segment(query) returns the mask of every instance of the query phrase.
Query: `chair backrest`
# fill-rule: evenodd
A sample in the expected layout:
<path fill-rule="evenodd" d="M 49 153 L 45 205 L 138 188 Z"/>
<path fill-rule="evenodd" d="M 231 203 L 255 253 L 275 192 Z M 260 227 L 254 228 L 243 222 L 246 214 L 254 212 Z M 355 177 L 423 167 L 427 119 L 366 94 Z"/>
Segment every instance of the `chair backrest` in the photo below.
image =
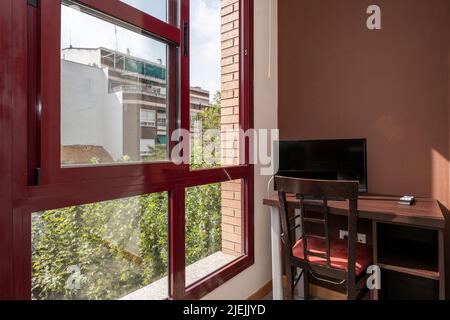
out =
<path fill-rule="evenodd" d="M 285 250 L 285 254 L 293 255 L 292 249 L 295 242 L 293 236 L 294 231 L 300 228 L 303 240 L 303 246 L 304 260 L 308 263 L 308 257 L 313 256 L 326 259 L 326 267 L 331 269 L 330 246 L 330 239 L 328 221 L 328 200 L 349 201 L 348 218 L 348 273 L 354 276 L 355 272 L 356 249 L 357 235 L 357 216 L 358 182 L 354 181 L 337 181 L 311 180 L 276 176 L 275 179 L 278 191 L 281 210 L 282 234 L 282 240 Z M 300 216 L 289 217 L 286 194 L 294 194 L 300 202 Z M 308 239 L 317 238 L 326 242 L 326 254 L 319 254 L 311 252 L 308 248 Z M 310 204 L 316 207 L 322 207 L 323 219 L 312 218 L 306 217 L 306 208 Z M 323 224 L 324 228 L 324 235 L 319 235 L 308 232 L 306 225 L 313 224 Z M 300 224 L 297 223 L 299 217 L 301 220 Z"/>

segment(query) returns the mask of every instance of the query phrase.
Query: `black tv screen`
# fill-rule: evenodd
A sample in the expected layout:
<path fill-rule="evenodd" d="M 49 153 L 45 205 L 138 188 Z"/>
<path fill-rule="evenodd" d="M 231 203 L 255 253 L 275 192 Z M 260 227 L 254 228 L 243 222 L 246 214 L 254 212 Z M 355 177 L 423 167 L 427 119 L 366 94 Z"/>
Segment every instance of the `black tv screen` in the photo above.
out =
<path fill-rule="evenodd" d="M 355 139 L 353 140 L 327 140 L 305 141 L 280 141 L 279 149 L 280 151 L 280 163 L 278 175 L 298 178 L 326 180 L 342 180 L 359 181 L 359 192 L 368 192 L 367 181 L 367 157 L 366 146 L 367 144 L 365 139 Z"/>

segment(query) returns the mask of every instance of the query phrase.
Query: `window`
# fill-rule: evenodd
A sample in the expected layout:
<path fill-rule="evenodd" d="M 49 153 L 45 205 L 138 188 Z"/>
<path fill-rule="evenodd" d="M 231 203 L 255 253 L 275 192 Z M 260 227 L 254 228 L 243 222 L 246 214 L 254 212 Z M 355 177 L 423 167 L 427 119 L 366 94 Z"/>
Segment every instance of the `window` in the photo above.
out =
<path fill-rule="evenodd" d="M 130 0 L 65 0 L 60 1 L 39 1 L 39 7 L 29 6 L 22 16 L 28 18 L 28 42 L 24 49 L 28 55 L 23 66 L 28 69 L 29 81 L 23 84 L 21 101 L 29 100 L 29 114 L 15 114 L 11 118 L 17 128 L 27 127 L 28 135 L 14 137 L 16 144 L 11 158 L 18 159 L 13 174 L 16 200 L 3 206 L 12 212 L 7 220 L 15 224 L 0 224 L 0 232 L 13 235 L 6 238 L 6 248 L 13 248 L 11 263 L 18 266 L 10 276 L 12 288 L 2 288 L 8 296 L 25 299 L 194 299 L 202 297 L 252 265 L 254 260 L 253 239 L 253 167 L 248 161 L 249 142 L 234 138 L 233 146 L 221 137 L 226 128 L 252 129 L 252 37 L 252 0 L 217 1 L 183 0 L 134 1 Z M 178 129 L 202 136 L 200 140 L 183 136 L 176 141 Z M 233 162 L 225 162 L 228 154 L 233 154 Z M 232 109 L 233 119 L 225 118 Z M 237 146 L 246 152 L 238 154 Z M 198 154 L 201 161 L 193 161 Z"/>
<path fill-rule="evenodd" d="M 146 139 L 153 135 L 156 139 L 156 134 L 138 130 L 135 119 L 140 115 L 140 127 L 156 127 L 156 111 L 146 109 L 150 107 L 168 111 L 167 90 L 167 63 L 168 45 L 151 37 L 141 30 L 127 28 L 118 23 L 113 23 L 107 18 L 74 2 L 64 1 L 61 7 L 61 163 L 62 167 L 82 165 L 99 165 L 121 163 L 126 159 L 130 162 L 146 161 L 147 152 L 142 153 L 136 141 L 142 138 Z M 86 37 L 86 30 L 96 30 L 96 36 Z M 168 157 L 163 153 L 161 158 L 156 160 L 164 160 Z"/>
<path fill-rule="evenodd" d="M 190 101 L 191 107 L 192 156 L 194 165 L 196 169 L 237 165 L 241 164 L 239 152 L 240 108 L 239 92 L 240 88 L 239 59 L 241 43 L 240 38 L 239 7 L 236 2 L 228 5 L 221 11 L 222 6 L 226 5 L 220 0 L 212 0 L 207 2 L 199 0 L 191 0 L 191 60 L 190 67 L 191 97 Z M 207 23 L 203 20 L 207 16 Z"/>
<path fill-rule="evenodd" d="M 155 147 L 155 140 L 151 139 L 141 139 L 140 142 L 140 148 L 141 156 L 147 156 L 151 154 L 152 154 L 153 151 L 152 151 Z"/>
<path fill-rule="evenodd" d="M 223 183 L 218 183 L 186 189 L 186 283 L 188 287 L 239 258 L 245 254 L 242 207 L 242 181 L 230 181 Z"/>
<path fill-rule="evenodd" d="M 35 213 L 32 216 L 32 298 L 39 300 L 74 300 L 149 299 L 166 299 L 168 295 L 168 201 L 167 192 L 142 196 L 115 200 Z"/>
<path fill-rule="evenodd" d="M 165 129 L 167 125 L 167 117 L 165 113 L 158 113 L 158 117 L 157 122 L 158 130 L 165 130 Z"/>
<path fill-rule="evenodd" d="M 168 22 L 168 6 L 170 1 L 175 2 L 177 1 L 169 0 L 154 0 L 150 1 L 142 0 L 120 0 L 123 2 L 138 9 L 155 17 L 163 21 Z"/>
<path fill-rule="evenodd" d="M 156 125 L 156 111 L 153 110 L 141 109 L 140 118 L 141 126 L 144 127 L 155 127 Z"/>

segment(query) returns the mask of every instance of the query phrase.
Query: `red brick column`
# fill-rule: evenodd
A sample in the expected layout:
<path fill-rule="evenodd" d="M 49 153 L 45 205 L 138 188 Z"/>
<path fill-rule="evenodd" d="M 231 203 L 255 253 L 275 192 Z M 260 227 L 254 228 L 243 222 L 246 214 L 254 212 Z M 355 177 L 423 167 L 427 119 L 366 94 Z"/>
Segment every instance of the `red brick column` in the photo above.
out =
<path fill-rule="evenodd" d="M 239 0 L 222 0 L 221 7 L 222 23 L 221 30 L 222 36 L 221 48 L 222 52 L 221 69 L 221 80 L 222 84 L 221 99 L 221 120 L 222 142 L 222 166 L 239 165 L 239 80 Z M 243 255 L 242 210 L 241 193 L 242 183 L 240 181 L 222 183 L 222 252 L 238 256 Z"/>

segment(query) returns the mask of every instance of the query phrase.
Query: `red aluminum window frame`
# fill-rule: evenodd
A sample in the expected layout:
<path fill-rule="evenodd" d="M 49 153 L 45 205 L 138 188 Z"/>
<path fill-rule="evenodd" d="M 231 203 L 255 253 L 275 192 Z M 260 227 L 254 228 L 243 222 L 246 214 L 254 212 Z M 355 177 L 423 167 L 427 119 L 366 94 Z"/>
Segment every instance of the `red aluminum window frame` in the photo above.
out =
<path fill-rule="evenodd" d="M 57 55 L 43 57 L 45 44 L 51 49 L 56 49 L 50 40 L 53 33 L 48 28 L 58 22 L 59 13 L 55 11 L 43 11 L 41 6 L 52 2 L 47 0 L 39 1 L 41 8 L 34 8 L 26 5 L 25 1 L 6 0 L 1 2 L 0 26 L 7 28 L 12 27 L 17 32 L 9 34 L 0 50 L 7 57 L 5 70 L 15 70 L 5 83 L 6 90 L 0 91 L 0 101 L 10 101 L 9 108 L 0 108 L 0 114 L 10 121 L 2 129 L 4 143 L 0 150 L 6 156 L 1 158 L 7 165 L 5 169 L 11 168 L 11 172 L 5 172 L 1 185 L 3 192 L 0 203 L 4 209 L 0 214 L 1 246 L 10 250 L 0 250 L 0 298 L 30 299 L 31 285 L 31 213 L 39 211 L 152 193 L 168 191 L 170 195 L 169 230 L 170 243 L 169 282 L 170 299 L 200 298 L 249 267 L 254 263 L 253 196 L 253 166 L 249 164 L 233 167 L 194 171 L 190 171 L 183 167 L 182 175 L 168 175 L 164 166 L 155 166 L 147 171 L 142 169 L 146 165 L 135 165 L 131 171 L 125 169 L 118 175 L 110 177 L 94 176 L 90 181 L 68 176 L 69 180 L 53 181 L 37 186 L 30 185 L 28 179 L 30 174 L 27 159 L 39 152 L 33 145 L 33 140 L 40 140 L 33 131 L 34 127 L 28 127 L 29 135 L 23 135 L 23 128 L 40 114 L 30 114 L 26 103 L 36 106 L 42 102 L 43 110 L 46 105 L 45 94 L 52 96 L 51 90 L 59 92 L 59 82 L 48 88 L 49 92 L 39 91 L 38 84 L 49 80 L 45 67 L 59 64 L 59 47 Z M 246 255 L 188 288 L 185 287 L 185 217 L 184 198 L 187 187 L 244 179 L 243 189 Z M 253 0 L 241 0 L 240 118 L 242 130 L 253 128 Z M 158 36 L 173 35 L 173 25 L 163 30 L 166 24 L 116 0 L 108 1 L 108 7 L 100 0 L 81 0 L 86 4 L 121 19 L 127 18 L 130 23 L 147 30 L 151 26 L 161 26 Z M 180 55 L 180 69 L 181 77 L 180 90 L 182 127 L 189 129 L 189 56 Z M 189 0 L 180 0 L 180 21 L 189 21 Z M 249 141 L 246 141 L 245 158 L 247 164 L 249 157 Z M 37 37 L 26 38 L 31 33 Z M 40 58 L 41 68 L 36 67 Z M 46 118 L 42 117 L 44 127 Z"/>
<path fill-rule="evenodd" d="M 41 29 L 40 47 L 41 67 L 40 87 L 42 103 L 41 128 L 40 172 L 42 185 L 58 183 L 71 182 L 78 180 L 91 180 L 115 177 L 125 177 L 152 176 L 153 181 L 163 181 L 180 175 L 182 171 L 189 170 L 187 165 L 178 166 L 169 162 L 120 165 L 111 165 L 92 167 L 61 168 L 61 153 L 54 150 L 60 150 L 61 122 L 60 62 L 61 14 L 61 1 L 40 1 Z M 172 131 L 175 127 L 176 99 L 176 75 L 174 65 L 177 64 L 174 46 L 181 47 L 181 30 L 171 24 L 163 22 L 118 0 L 105 1 L 101 0 L 77 0 L 73 2 L 88 7 L 108 16 L 129 24 L 153 35 L 169 45 L 169 59 L 168 64 L 169 72 L 169 96 L 168 103 L 170 118 L 169 125 Z"/>

